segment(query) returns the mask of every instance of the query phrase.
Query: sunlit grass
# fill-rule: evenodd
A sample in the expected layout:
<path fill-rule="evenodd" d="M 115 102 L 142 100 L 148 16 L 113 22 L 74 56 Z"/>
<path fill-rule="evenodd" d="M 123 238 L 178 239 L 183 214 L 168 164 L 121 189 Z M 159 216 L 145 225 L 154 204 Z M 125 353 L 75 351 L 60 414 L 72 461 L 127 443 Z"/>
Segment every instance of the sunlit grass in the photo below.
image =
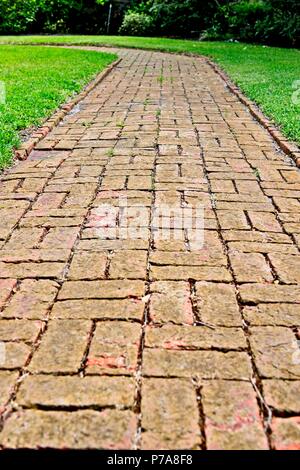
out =
<path fill-rule="evenodd" d="M 114 55 L 96 52 L 45 47 L 0 46 L 0 80 L 5 87 L 6 95 L 5 103 L 0 105 L 0 169 L 10 163 L 13 149 L 19 145 L 20 141 L 19 132 L 23 129 L 38 125 L 55 110 L 58 105 L 66 101 L 68 97 L 79 91 L 99 72 L 115 59 Z"/>
<path fill-rule="evenodd" d="M 293 83 L 300 79 L 300 51 L 293 49 L 272 48 L 268 47 L 224 42 L 206 42 L 160 38 L 147 38 L 112 36 L 7 36 L 0 38 L 0 42 L 11 43 L 57 43 L 101 45 L 150 49 L 174 52 L 198 54 L 212 57 L 221 66 L 249 97 L 257 103 L 265 113 L 279 125 L 286 136 L 300 143 L 300 104 L 292 103 Z"/>

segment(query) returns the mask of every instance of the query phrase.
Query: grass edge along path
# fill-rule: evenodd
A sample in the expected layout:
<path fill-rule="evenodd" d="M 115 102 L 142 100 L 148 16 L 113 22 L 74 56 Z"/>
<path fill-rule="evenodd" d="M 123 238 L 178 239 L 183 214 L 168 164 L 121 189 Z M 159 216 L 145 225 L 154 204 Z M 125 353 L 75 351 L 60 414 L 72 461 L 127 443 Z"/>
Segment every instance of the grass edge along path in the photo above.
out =
<path fill-rule="evenodd" d="M 23 137 L 27 138 L 27 132 L 21 132 L 40 125 L 47 118 L 61 105 L 84 88 L 87 84 L 116 59 L 116 55 L 91 51 L 75 50 L 58 48 L 0 46 L 0 79 L 2 88 L 5 92 L 5 98 L 0 106 L 0 170 L 11 163 L 14 149 L 18 148 Z"/>
<path fill-rule="evenodd" d="M 237 43 L 219 42 L 204 42 L 188 40 L 179 40 L 163 38 L 153 38 L 110 36 L 81 36 L 72 35 L 68 36 L 0 36 L 0 43 L 13 44 L 59 44 L 111 46 L 137 48 L 208 56 L 214 60 L 229 76 L 232 81 L 239 86 L 242 92 L 258 105 L 265 115 L 277 125 L 286 137 L 300 144 L 300 100 L 299 96 L 300 82 L 300 51 L 296 49 L 287 49 Z"/>

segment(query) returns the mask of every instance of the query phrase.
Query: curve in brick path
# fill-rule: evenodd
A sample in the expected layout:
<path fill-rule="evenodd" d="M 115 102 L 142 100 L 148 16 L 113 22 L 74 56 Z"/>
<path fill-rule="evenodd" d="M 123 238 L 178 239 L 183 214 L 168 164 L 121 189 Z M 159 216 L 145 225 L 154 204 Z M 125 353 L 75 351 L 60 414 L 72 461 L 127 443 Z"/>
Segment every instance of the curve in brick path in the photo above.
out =
<path fill-rule="evenodd" d="M 300 317 L 299 256 L 300 232 L 300 174 L 290 159 L 279 151 L 269 134 L 253 118 L 204 59 L 125 49 L 116 50 L 123 61 L 32 151 L 28 160 L 11 168 L 0 180 L 0 341 L 1 351 L 0 377 L 2 422 L 0 444 L 4 447 L 187 449 L 300 449 L 299 400 L 300 359 L 298 346 Z M 181 208 L 185 223 L 196 222 L 200 231 L 204 206 L 204 247 L 192 226 L 168 228 L 167 218 L 156 219 L 156 230 L 151 229 L 158 208 Z M 110 208 L 110 221 L 103 209 L 103 204 Z"/>

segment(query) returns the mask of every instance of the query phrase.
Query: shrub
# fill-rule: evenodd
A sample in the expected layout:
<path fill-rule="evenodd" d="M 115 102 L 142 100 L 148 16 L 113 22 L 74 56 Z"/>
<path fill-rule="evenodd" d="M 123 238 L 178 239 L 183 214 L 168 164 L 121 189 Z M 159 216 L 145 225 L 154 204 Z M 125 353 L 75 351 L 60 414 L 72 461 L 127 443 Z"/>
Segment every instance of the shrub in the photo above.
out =
<path fill-rule="evenodd" d="M 269 7 L 268 14 L 262 20 L 257 23 L 257 36 L 260 41 L 272 44 L 287 46 L 299 46 L 300 42 L 300 15 L 296 13 L 300 11 L 300 0 L 268 0 L 267 4 Z"/>
<path fill-rule="evenodd" d="M 109 6 L 109 0 L 0 0 L 0 34 L 43 33 L 55 34 L 60 33 L 97 34 L 105 32 Z M 116 33 L 121 23 L 126 3 L 114 2 L 111 26 L 111 33 Z"/>
<path fill-rule="evenodd" d="M 211 25 L 202 35 L 202 39 L 234 39 L 247 42 L 257 42 L 276 45 L 293 46 L 299 45 L 300 17 L 296 12 L 300 10 L 300 0 L 236 0 L 219 7 L 212 20 Z"/>
<path fill-rule="evenodd" d="M 146 36 L 152 33 L 153 26 L 153 22 L 152 18 L 148 15 L 144 13 L 140 13 L 129 10 L 125 14 L 123 21 L 119 29 L 119 33 L 131 36 Z"/>
<path fill-rule="evenodd" d="M 199 37 L 200 31 L 207 27 L 218 6 L 228 0 L 152 0 L 133 0 L 131 10 L 140 13 L 145 13 L 152 17 L 155 35 L 167 35 L 175 37 L 190 37 L 195 36 Z"/>
<path fill-rule="evenodd" d="M 257 31 L 256 24 L 265 17 L 268 7 L 261 1 L 250 2 L 246 0 L 232 2 L 226 5 L 220 6 L 212 21 L 212 26 L 206 30 L 202 37 L 206 39 L 235 39 L 245 41 L 254 41 L 256 37 Z"/>

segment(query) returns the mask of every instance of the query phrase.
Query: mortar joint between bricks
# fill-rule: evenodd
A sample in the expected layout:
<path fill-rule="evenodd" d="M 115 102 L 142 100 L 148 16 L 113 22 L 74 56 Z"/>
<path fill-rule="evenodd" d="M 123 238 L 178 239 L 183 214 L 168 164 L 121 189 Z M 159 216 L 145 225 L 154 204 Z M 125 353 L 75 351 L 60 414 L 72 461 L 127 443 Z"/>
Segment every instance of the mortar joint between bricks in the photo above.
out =
<path fill-rule="evenodd" d="M 149 231 L 149 242 L 147 254 L 146 271 L 146 281 L 145 296 L 146 300 L 144 309 L 138 353 L 137 367 L 135 375 L 135 399 L 134 410 L 137 417 L 137 426 L 134 438 L 133 447 L 137 451 L 140 447 L 142 432 L 142 413 L 141 409 L 142 395 L 142 381 L 143 355 L 145 343 L 145 329 L 150 320 L 150 297 L 151 293 L 150 284 L 150 255 L 154 241 L 151 228 L 152 224 L 154 207 L 155 205 L 155 193 L 154 186 L 151 190 L 152 196 L 149 225 L 148 227 Z M 155 180 L 156 169 L 156 162 L 158 151 L 158 145 L 154 144 L 156 149 L 154 162 L 154 166 L 151 178 Z M 158 128 L 160 123 L 157 120 Z M 146 74 L 144 69 L 143 76 Z M 157 129 L 157 136 L 159 131 Z"/>
<path fill-rule="evenodd" d="M 63 161 L 61 161 L 56 168 L 54 172 L 54 173 L 47 177 L 45 182 L 42 188 L 37 193 L 35 197 L 30 201 L 29 205 L 13 227 L 11 229 L 10 233 L 7 238 L 6 236 L 4 247 L 5 249 L 5 244 L 10 240 L 14 231 L 20 227 L 20 221 L 24 218 L 27 213 L 31 211 L 34 204 L 37 200 L 40 195 L 41 194 L 42 194 L 49 181 L 53 178 L 56 172 L 60 167 L 62 165 Z"/>
<path fill-rule="evenodd" d="M 296 247 L 300 253 L 300 247 L 296 244 L 292 235 L 286 231 L 282 222 L 279 217 L 279 212 L 278 208 L 275 203 L 273 197 L 269 199 L 271 199 L 274 209 L 274 213 L 277 220 L 281 227 L 284 234 L 288 235 L 288 236 Z M 245 159 L 254 172 L 257 169 L 248 160 L 246 155 L 235 136 L 235 134 L 229 125 L 229 129 L 231 130 L 232 134 L 235 139 L 240 150 Z M 209 65 L 212 66 L 213 70 L 220 75 L 218 67 L 210 61 L 208 61 Z M 259 186 L 263 194 L 266 196 L 264 189 L 261 185 L 261 179 L 257 178 Z M 262 125 L 260 121 L 256 115 L 252 113 L 253 118 L 258 124 Z M 222 79 L 228 84 L 228 79 L 221 74 Z M 282 154 L 289 155 L 280 148 L 279 152 Z M 272 139 L 278 144 L 278 140 L 273 138 L 275 137 L 271 134 Z M 246 108 L 248 108 L 247 104 L 240 100 Z M 236 96 L 240 99 L 241 92 Z M 218 105 L 212 96 L 212 98 L 215 103 L 217 107 Z M 219 110 L 223 118 L 223 112 L 219 109 Z M 234 91 L 229 88 L 232 93 L 236 94 Z M 264 128 L 266 126 L 261 126 Z"/>
<path fill-rule="evenodd" d="M 254 356 L 250 345 L 248 328 L 243 315 L 243 311 L 239 291 L 239 287 L 236 281 L 230 259 L 227 245 L 222 234 L 222 229 L 218 217 L 217 209 L 213 207 L 214 212 L 217 224 L 217 228 L 222 245 L 227 258 L 227 266 L 231 274 L 236 293 L 236 299 L 241 317 L 242 321 L 242 327 L 247 344 L 247 353 L 251 363 L 253 376 L 254 376 L 258 384 L 260 384 L 259 395 L 256 390 L 256 397 L 259 408 L 261 412 L 262 420 L 262 424 L 268 443 L 270 449 L 274 448 L 273 447 L 271 439 L 271 430 L 269 425 L 267 425 L 269 418 L 266 408 L 262 406 L 261 397 L 263 397 L 263 392 L 260 377 L 255 362 Z M 212 195 L 213 193 L 211 186 L 209 175 L 206 169 L 206 163 L 203 149 L 200 140 L 198 131 L 195 126 L 196 134 L 200 151 L 201 158 L 203 163 L 203 170 L 208 186 L 209 194 Z M 224 119 L 223 115 L 213 96 L 211 95 L 212 99 L 219 111 L 223 119 Z M 191 108 L 190 107 L 191 119 L 193 121 Z"/>
<path fill-rule="evenodd" d="M 32 345 L 32 349 L 25 365 L 20 371 L 18 379 L 13 389 L 6 406 L 5 406 L 3 415 L 5 416 L 6 411 L 10 409 L 15 399 L 24 375 L 27 374 L 27 370 L 26 370 L 39 346 L 47 330 L 51 312 L 54 305 L 58 297 L 63 284 L 67 277 L 68 271 L 74 255 L 76 247 L 81 237 L 81 234 L 95 199 L 101 187 L 103 176 L 105 174 L 106 166 L 104 166 L 98 181 L 98 184 L 90 203 L 87 208 L 86 213 L 79 230 L 77 237 L 72 246 L 69 257 L 65 265 L 63 275 L 61 279 L 57 279 L 58 289 L 54 298 L 48 308 L 46 318 L 35 341 Z M 65 160 L 65 159 L 58 164 L 53 173 L 47 179 L 42 189 L 33 200 L 18 222 L 12 230 L 19 226 L 20 220 L 24 217 L 26 213 L 32 209 L 32 206 L 37 199 L 40 193 L 42 193 L 49 181 L 54 178 L 56 173 L 59 169 Z M 4 426 L 5 419 L 1 421 Z M 108 97 L 106 101 L 110 98 Z M 12 231 L 10 235 L 11 237 Z"/>
<path fill-rule="evenodd" d="M 280 278 L 277 273 L 275 268 L 271 261 L 271 260 L 268 254 L 266 253 L 262 253 L 262 255 L 264 258 L 266 263 L 269 268 L 274 279 L 273 280 L 274 283 L 276 283 L 280 284 L 281 282 Z"/>
<path fill-rule="evenodd" d="M 1 413 L 0 430 L 3 427 L 6 420 L 9 415 L 8 410 L 12 410 L 12 406 L 17 394 L 24 376 L 28 374 L 26 369 L 30 362 L 36 350 L 37 350 L 42 338 L 46 331 L 51 311 L 60 291 L 62 283 L 57 282 L 59 287 L 53 300 L 49 306 L 47 312 L 45 321 L 42 324 L 39 332 L 37 336 L 35 341 L 31 344 L 31 351 L 24 366 L 20 369 L 18 377 L 15 383 L 11 392 L 8 400 L 4 408 L 3 413 Z M 6 239 L 6 243 L 11 237 L 13 232 L 19 225 L 21 219 L 31 210 L 33 205 L 48 183 L 50 179 L 52 179 L 62 164 L 64 160 L 62 160 L 57 166 L 53 174 L 47 178 L 43 187 L 41 191 L 37 193 L 36 197 L 32 200 L 28 208 L 24 212 L 22 216 L 15 225 L 12 229 L 10 236 Z M 17 287 L 17 292 L 21 285 L 20 279 L 18 280 Z M 13 296 L 15 291 L 12 291 L 12 295 L 9 299 L 10 301 Z"/>
<path fill-rule="evenodd" d="M 228 90 L 236 96 L 243 105 L 247 108 L 249 112 L 256 121 L 266 130 L 283 153 L 292 160 L 295 165 L 299 168 L 300 166 L 299 155 L 292 149 L 293 143 L 288 143 L 286 137 L 283 136 L 280 131 L 260 110 L 256 105 L 248 100 L 237 86 L 233 84 L 225 72 L 216 64 L 209 59 L 205 58 L 206 62 L 214 71 L 225 83 Z"/>
<path fill-rule="evenodd" d="M 202 389 L 203 387 L 199 381 L 198 377 L 192 377 L 192 383 L 194 387 L 195 391 L 198 409 L 199 418 L 200 440 L 201 440 L 200 445 L 201 450 L 207 450 L 206 424 L 206 420 L 203 403 L 202 396 Z"/>
<path fill-rule="evenodd" d="M 92 324 L 89 333 L 85 349 L 78 372 L 80 376 L 85 376 L 86 367 L 87 367 L 88 356 L 89 354 L 92 341 L 93 340 L 97 325 L 97 322 L 94 320 L 92 320 Z"/>

